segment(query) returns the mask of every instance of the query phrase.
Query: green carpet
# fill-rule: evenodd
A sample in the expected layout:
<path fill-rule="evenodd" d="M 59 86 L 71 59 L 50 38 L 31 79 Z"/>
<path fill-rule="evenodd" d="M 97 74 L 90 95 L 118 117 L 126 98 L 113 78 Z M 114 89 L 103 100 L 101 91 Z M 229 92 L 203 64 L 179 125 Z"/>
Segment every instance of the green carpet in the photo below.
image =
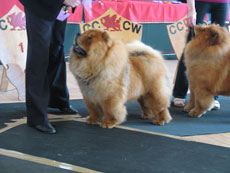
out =
<path fill-rule="evenodd" d="M 178 136 L 189 136 L 207 134 L 212 134 L 230 132 L 230 109 L 229 107 L 230 103 L 230 99 L 225 97 L 220 97 L 219 101 L 221 105 L 221 109 L 217 111 L 210 111 L 205 114 L 200 118 L 192 118 L 188 116 L 188 113 L 185 113 L 182 108 L 176 108 L 171 106 L 169 110 L 173 119 L 170 123 L 163 126 L 157 126 L 152 124 L 152 120 L 144 120 L 140 118 L 141 112 L 140 108 L 137 102 L 128 103 L 127 108 L 128 112 L 127 121 L 120 125 L 124 126 L 154 132 Z M 4 122 L 10 121 L 12 119 L 17 119 L 26 116 L 25 107 L 25 103 L 11 103 L 9 104 L 0 104 L 0 128 L 4 128 Z M 83 100 L 71 100 L 72 105 L 79 110 L 79 113 L 83 116 L 87 116 L 88 112 Z M 49 112 L 59 114 L 59 112 L 55 110 L 52 110 Z"/>
<path fill-rule="evenodd" d="M 66 121 L 62 122 L 52 122 L 57 130 L 57 134 L 53 135 L 49 135 L 41 133 L 25 125 L 21 125 L 0 134 L 0 148 L 16 151 L 23 153 L 58 161 L 98 171 L 115 173 L 126 172 L 138 173 L 142 172 L 171 173 L 227 173 L 229 172 L 230 154 L 230 149 L 226 148 L 193 142 L 183 141 L 161 136 L 148 134 L 115 128 L 111 129 L 103 129 L 96 125 L 88 125 L 84 123 L 75 121 Z M 13 158 L 6 159 L 0 161 L 1 172 L 8 172 L 14 168 L 4 165 L 17 165 L 19 162 Z M 38 165 L 32 166 L 28 163 L 25 163 L 25 172 L 33 172 Z M 56 172 L 50 168 L 46 168 L 42 165 L 37 169 L 43 172 Z"/>
<path fill-rule="evenodd" d="M 50 172 L 57 173 L 68 173 L 73 171 L 63 170 L 65 169 L 63 169 L 50 166 L 40 164 L 14 158 L 5 156 L 2 156 L 0 152 L 0 161 L 1 173 L 52 173 Z"/>
<path fill-rule="evenodd" d="M 230 132 L 230 109 L 229 107 L 230 103 L 230 99 L 226 99 L 225 97 L 220 97 L 219 101 L 221 105 L 221 109 L 217 111 L 210 111 L 208 112 L 200 118 L 191 118 L 187 113 L 183 111 L 183 108 L 170 107 L 169 110 L 173 119 L 170 123 L 163 126 L 152 125 L 152 120 L 145 120 L 141 119 L 141 110 L 137 102 L 128 103 L 127 105 L 128 116 L 127 121 L 120 125 L 124 126 L 154 132 L 178 136 L 189 136 L 207 134 L 212 134 Z M 85 116 L 89 115 L 83 100 L 73 100 L 72 103 L 74 107 L 78 108 L 81 115 Z"/>

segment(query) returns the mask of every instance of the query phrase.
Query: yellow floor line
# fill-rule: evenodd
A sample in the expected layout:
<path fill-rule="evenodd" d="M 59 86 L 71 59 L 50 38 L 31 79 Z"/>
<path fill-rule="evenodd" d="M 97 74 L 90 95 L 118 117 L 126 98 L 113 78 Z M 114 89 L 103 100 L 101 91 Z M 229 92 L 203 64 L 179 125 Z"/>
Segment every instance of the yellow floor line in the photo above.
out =
<path fill-rule="evenodd" d="M 140 129 L 138 129 L 130 127 L 121 126 L 117 125 L 119 126 L 116 126 L 116 128 L 124 129 L 127 130 L 139 132 L 143 133 L 156 135 L 161 136 L 168 137 L 176 139 L 181 139 L 181 137 L 172 135 L 165 134 L 156 132 L 149 131 Z"/>
<path fill-rule="evenodd" d="M 181 137 L 172 135 L 165 134 L 156 132 L 149 131 L 135 128 L 123 126 L 117 125 L 116 124 L 115 128 L 123 129 L 126 130 L 139 132 L 144 133 L 156 135 L 167 137 L 173 138 L 176 139 L 181 139 Z M 83 117 L 81 118 L 75 118 L 74 121 L 77 121 L 86 123 L 86 121 L 87 117 Z M 98 124 L 99 126 L 99 123 Z"/>
<path fill-rule="evenodd" d="M 173 138 L 176 139 L 186 141 L 190 141 L 202 143 L 206 143 L 208 144 L 220 146 L 227 147 L 229 148 L 229 144 L 227 145 L 219 144 L 211 142 L 204 142 L 203 140 L 197 139 L 197 137 L 196 136 L 192 136 L 184 137 L 172 135 L 155 132 L 150 131 L 146 130 L 138 129 L 130 127 L 126 127 L 118 125 L 114 128 L 118 128 L 133 131 L 150 134 L 156 135 Z M 49 119 L 51 122 L 68 121 L 75 121 L 87 123 L 86 122 L 87 117 L 83 117 L 80 115 L 79 114 L 75 115 L 61 115 L 63 116 L 57 115 L 49 114 Z M 12 119 L 11 122 L 7 123 L 5 123 L 6 127 L 1 129 L 0 128 L 0 133 L 2 133 L 12 128 L 19 126 L 23 124 L 26 124 L 26 117 L 19 119 Z"/>
<path fill-rule="evenodd" d="M 196 136 L 178 136 L 166 134 L 162 133 L 154 132 L 146 130 L 139 129 L 130 127 L 122 126 L 118 125 L 114 127 L 116 128 L 132 131 L 143 133 L 155 135 L 166 137 L 167 137 L 179 140 L 186 141 L 202 143 L 204 143 L 212 145 L 225 147 L 229 148 L 230 146 L 230 142 L 228 145 L 221 143 L 213 143 L 213 141 L 208 141 L 209 142 L 200 139 Z M 73 119 L 76 121 L 82 122 L 86 122 L 86 117 L 82 117 L 84 118 L 79 118 Z M 202 136 L 204 139 L 203 135 L 198 135 L 198 136 Z M 225 132 L 224 134 L 226 134 Z M 215 135 L 214 133 L 213 135 Z M 207 140 L 207 136 L 206 139 Z"/>
<path fill-rule="evenodd" d="M 15 151 L 9 150 L 4 149 L 0 148 L 0 155 L 2 155 L 15 158 L 18 159 L 24 160 L 32 162 L 41 164 L 55 167 L 63 169 L 68 170 L 79 172 L 90 173 L 100 173 L 97 171 L 85 168 L 78 166 L 73 165 L 61 162 L 60 162 L 53 160 L 40 157 L 30 155 Z"/>
<path fill-rule="evenodd" d="M 2 133 L 10 129 L 18 126 L 26 123 L 26 118 L 24 117 L 25 118 L 17 119 L 12 119 L 11 122 L 7 123 L 3 123 L 7 126 L 5 127 L 1 129 L 0 128 L 0 133 Z"/>

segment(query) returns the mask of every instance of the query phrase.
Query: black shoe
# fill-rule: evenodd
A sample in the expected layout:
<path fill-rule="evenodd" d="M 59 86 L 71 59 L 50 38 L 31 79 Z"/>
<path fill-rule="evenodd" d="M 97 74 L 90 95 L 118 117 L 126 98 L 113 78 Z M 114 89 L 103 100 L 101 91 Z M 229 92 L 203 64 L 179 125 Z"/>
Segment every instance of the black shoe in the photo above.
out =
<path fill-rule="evenodd" d="M 36 125 L 32 125 L 27 123 L 28 126 L 32 127 L 41 132 L 51 134 L 55 134 L 56 133 L 56 129 L 48 122 L 47 124 Z"/>
<path fill-rule="evenodd" d="M 75 109 L 71 106 L 63 108 L 59 108 L 60 111 L 64 114 L 77 114 L 78 112 L 79 111 Z"/>

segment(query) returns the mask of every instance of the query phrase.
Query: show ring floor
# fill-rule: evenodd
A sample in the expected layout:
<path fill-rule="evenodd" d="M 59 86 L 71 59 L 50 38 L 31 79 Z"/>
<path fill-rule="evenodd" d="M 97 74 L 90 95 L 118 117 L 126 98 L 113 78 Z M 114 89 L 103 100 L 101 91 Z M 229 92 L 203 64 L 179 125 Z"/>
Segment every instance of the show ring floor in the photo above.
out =
<path fill-rule="evenodd" d="M 49 118 L 51 122 L 57 130 L 57 134 L 51 135 L 41 133 L 31 128 L 26 125 L 25 108 L 25 103 L 19 103 L 0 104 L 0 167 L 3 172 L 27 172 L 67 172 L 71 171 L 80 172 L 163 172 L 167 173 L 190 172 L 218 172 L 225 173 L 229 172 L 230 150 L 229 146 L 223 147 L 190 141 L 186 138 L 190 129 L 192 135 L 197 134 L 198 130 L 194 131 L 192 127 L 201 128 L 200 132 L 207 128 L 207 123 L 213 124 L 217 124 L 217 130 L 221 130 L 218 124 L 229 126 L 230 118 L 222 114 L 218 115 L 210 113 L 206 114 L 203 119 L 194 119 L 187 116 L 180 109 L 170 108 L 170 111 L 174 120 L 170 123 L 163 126 L 155 126 L 151 124 L 151 120 L 144 120 L 140 119 L 140 110 L 138 106 L 135 102 L 126 105 L 129 114 L 126 122 L 112 129 L 104 129 L 96 125 L 89 125 L 85 123 L 86 117 L 88 113 L 83 100 L 71 100 L 72 105 L 78 108 L 80 115 L 59 115 L 49 114 Z M 226 112 L 223 106 L 220 112 Z M 212 134 L 216 129 L 210 128 Z M 184 131 L 184 133 L 177 133 L 180 131 Z M 188 124 L 183 126 L 179 124 Z"/>

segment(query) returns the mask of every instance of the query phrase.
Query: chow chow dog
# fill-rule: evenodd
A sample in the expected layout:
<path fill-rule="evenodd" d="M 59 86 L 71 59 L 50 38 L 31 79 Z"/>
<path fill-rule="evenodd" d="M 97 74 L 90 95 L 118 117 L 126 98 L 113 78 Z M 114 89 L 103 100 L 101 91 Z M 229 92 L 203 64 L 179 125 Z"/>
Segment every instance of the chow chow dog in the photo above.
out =
<path fill-rule="evenodd" d="M 157 51 L 145 45 L 138 40 L 126 45 L 121 41 L 114 38 L 107 32 L 99 29 L 92 29 L 76 36 L 71 52 L 69 61 L 70 69 L 77 80 L 90 116 L 86 119 L 88 124 L 95 124 L 100 123 L 100 126 L 104 128 L 111 128 L 125 121 L 127 112 L 126 110 L 125 103 L 136 100 L 138 101 L 142 109 L 142 118 L 147 119 L 151 119 L 155 116 L 153 123 L 159 125 L 163 125 L 172 119 L 168 110 L 170 103 L 170 94 L 171 90 L 167 81 L 167 70 L 162 55 Z"/>
<path fill-rule="evenodd" d="M 195 27 L 195 37 L 189 42 L 185 48 L 185 58 L 184 62 L 187 69 L 187 75 L 190 87 L 190 99 L 188 103 L 183 109 L 188 112 L 191 117 L 199 117 L 203 114 L 208 110 L 209 110 L 214 100 L 214 96 L 221 95 L 230 96 L 230 39 L 228 31 L 224 27 L 220 27 L 219 25 L 212 24 L 210 25 L 199 25 Z"/>

